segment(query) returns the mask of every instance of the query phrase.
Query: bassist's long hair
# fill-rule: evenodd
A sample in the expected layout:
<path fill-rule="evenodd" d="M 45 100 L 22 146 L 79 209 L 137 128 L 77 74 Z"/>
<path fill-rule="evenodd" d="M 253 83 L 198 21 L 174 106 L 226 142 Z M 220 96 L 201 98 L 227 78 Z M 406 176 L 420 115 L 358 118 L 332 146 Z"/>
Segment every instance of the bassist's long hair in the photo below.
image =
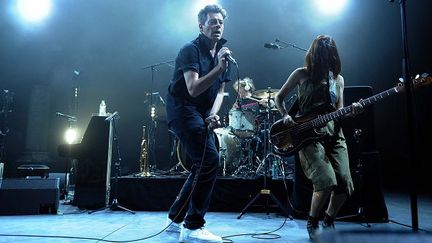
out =
<path fill-rule="evenodd" d="M 335 41 L 330 36 L 326 35 L 320 35 L 315 38 L 306 54 L 305 61 L 306 70 L 309 72 L 311 79 L 315 81 L 319 81 L 327 77 L 328 79 L 329 71 L 333 71 L 333 78 L 336 78 L 339 74 L 341 70 L 341 63 Z"/>

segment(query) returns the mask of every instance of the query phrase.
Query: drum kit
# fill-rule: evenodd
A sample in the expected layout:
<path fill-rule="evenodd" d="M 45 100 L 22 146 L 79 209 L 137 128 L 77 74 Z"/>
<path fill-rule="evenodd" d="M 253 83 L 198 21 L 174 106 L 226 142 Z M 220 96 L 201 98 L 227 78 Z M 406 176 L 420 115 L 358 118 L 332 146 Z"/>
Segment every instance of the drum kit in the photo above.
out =
<path fill-rule="evenodd" d="M 251 97 L 239 99 L 237 105 L 228 112 L 228 122 L 225 121 L 225 126 L 213 130 L 216 135 L 216 145 L 219 150 L 221 169 L 221 176 L 239 176 L 243 177 L 266 173 L 262 171 L 265 168 L 264 163 L 271 151 L 268 136 L 270 125 L 280 118 L 279 112 L 274 106 L 274 98 L 279 90 L 269 88 L 268 89 L 258 90 L 252 93 Z M 192 165 L 185 152 L 181 143 L 177 143 L 177 158 L 184 170 L 189 171 Z M 278 171 L 272 171 L 273 175 L 284 171 L 282 158 L 272 154 L 272 157 L 279 160 L 279 167 Z M 258 102 L 266 99 L 265 105 L 260 105 L 264 102 Z"/>

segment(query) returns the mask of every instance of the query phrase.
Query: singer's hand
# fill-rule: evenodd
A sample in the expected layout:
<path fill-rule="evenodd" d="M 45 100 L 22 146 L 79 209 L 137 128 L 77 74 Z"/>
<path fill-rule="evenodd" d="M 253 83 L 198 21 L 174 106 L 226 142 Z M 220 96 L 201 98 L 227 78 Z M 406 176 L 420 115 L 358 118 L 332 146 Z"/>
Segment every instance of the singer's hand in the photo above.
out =
<path fill-rule="evenodd" d="M 220 117 L 216 114 L 212 114 L 208 116 L 205 120 L 205 122 L 209 125 L 207 126 L 211 129 L 214 129 L 221 126 Z"/>
<path fill-rule="evenodd" d="M 225 57 L 228 55 L 231 55 L 231 51 L 226 47 L 222 47 L 217 54 L 218 58 L 218 64 L 221 69 L 225 71 L 228 65 L 228 62 Z"/>

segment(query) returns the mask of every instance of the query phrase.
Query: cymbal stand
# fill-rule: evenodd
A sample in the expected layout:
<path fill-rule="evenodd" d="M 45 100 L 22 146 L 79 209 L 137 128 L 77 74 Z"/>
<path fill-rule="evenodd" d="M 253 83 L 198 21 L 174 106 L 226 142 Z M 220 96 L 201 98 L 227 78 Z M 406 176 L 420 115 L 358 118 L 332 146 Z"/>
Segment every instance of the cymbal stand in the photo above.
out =
<path fill-rule="evenodd" d="M 285 215 L 292 220 L 293 219 L 287 209 L 274 195 L 271 190 L 267 188 L 267 181 L 269 162 L 272 161 L 271 158 L 276 158 L 280 157 L 272 153 L 269 149 L 270 147 L 268 135 L 269 135 L 270 109 L 271 98 L 270 91 L 270 86 L 268 94 L 269 93 L 267 106 L 266 111 L 266 118 L 264 121 L 264 139 L 263 146 L 265 156 L 261 162 L 260 167 L 264 167 L 263 182 L 263 187 L 258 193 L 243 209 L 237 218 L 240 219 L 246 212 L 260 197 L 265 196 L 265 203 L 264 207 L 267 215 L 269 214 L 269 197 L 275 203 L 276 203 Z"/>

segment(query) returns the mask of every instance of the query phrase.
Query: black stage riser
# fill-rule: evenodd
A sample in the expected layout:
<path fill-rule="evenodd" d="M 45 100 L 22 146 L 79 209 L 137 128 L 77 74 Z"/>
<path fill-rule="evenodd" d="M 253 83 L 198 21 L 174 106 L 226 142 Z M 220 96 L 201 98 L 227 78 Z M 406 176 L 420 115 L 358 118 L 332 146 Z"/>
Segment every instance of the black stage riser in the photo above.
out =
<path fill-rule="evenodd" d="M 124 206 L 132 210 L 145 211 L 167 211 L 175 199 L 183 184 L 186 177 L 146 177 L 142 178 L 132 177 L 120 177 L 118 183 L 119 188 L 118 193 L 118 201 Z M 255 179 L 248 179 L 224 177 L 219 177 L 216 182 L 212 196 L 209 210 L 223 212 L 240 212 L 245 206 L 263 187 L 263 178 Z M 286 206 L 288 192 L 285 188 L 282 180 L 275 180 L 267 179 L 268 188 L 271 189 L 273 194 Z M 257 201 L 256 205 L 250 208 L 250 211 L 262 211 L 265 204 L 261 201 Z M 277 205 L 270 205 L 270 211 L 279 212 Z M 291 188 L 291 181 L 287 179 L 287 188 Z"/>

